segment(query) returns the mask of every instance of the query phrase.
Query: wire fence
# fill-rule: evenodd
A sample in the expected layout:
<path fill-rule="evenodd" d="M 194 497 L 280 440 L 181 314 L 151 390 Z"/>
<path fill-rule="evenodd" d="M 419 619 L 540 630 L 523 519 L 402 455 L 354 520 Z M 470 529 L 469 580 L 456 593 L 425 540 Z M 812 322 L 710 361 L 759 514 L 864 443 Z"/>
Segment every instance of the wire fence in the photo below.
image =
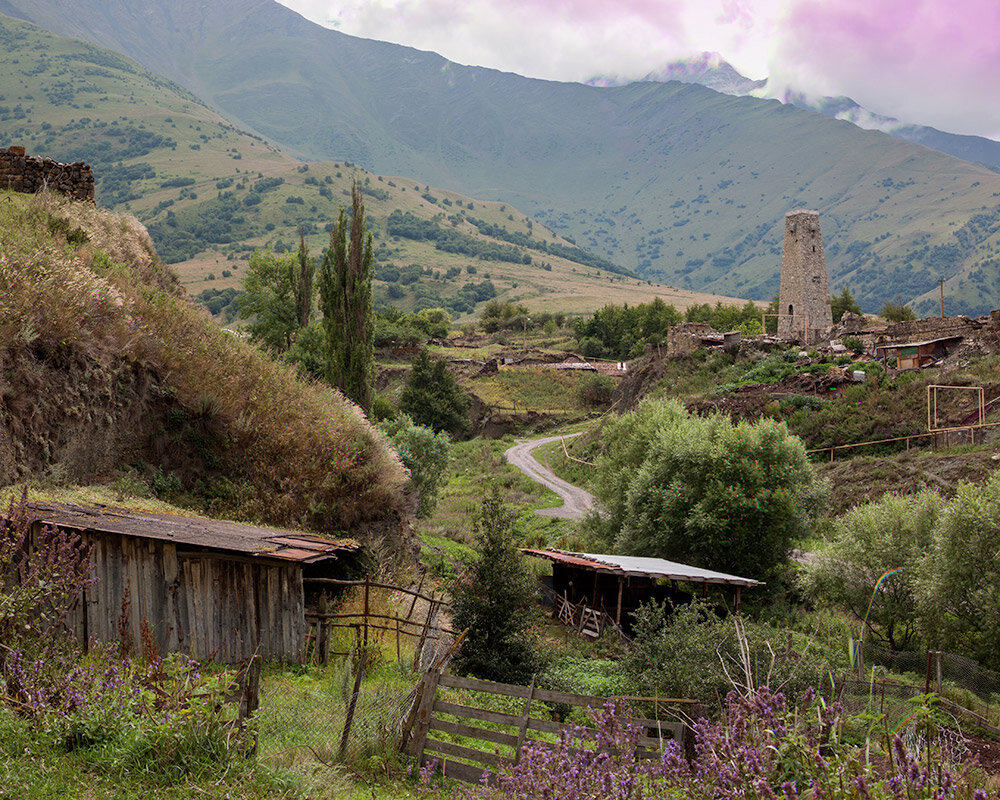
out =
<path fill-rule="evenodd" d="M 347 590 L 332 604 L 320 603 L 324 611 L 306 613 L 311 626 L 305 662 L 301 667 L 265 669 L 260 680 L 259 707 L 257 711 L 258 753 L 265 762 L 281 767 L 313 760 L 318 766 L 395 759 L 400 743 L 401 723 L 413 701 L 420 676 L 429 665 L 445 661 L 457 642 L 448 625 L 448 608 L 440 598 L 409 589 L 367 579 L 363 581 L 314 581 L 325 589 L 338 588 Z"/>
<path fill-rule="evenodd" d="M 909 697 L 934 691 L 939 697 L 939 703 L 944 707 L 954 706 L 953 711 L 980 725 L 1000 734 L 1000 673 L 987 668 L 964 656 L 937 650 L 917 651 L 894 651 L 874 643 L 853 641 L 852 649 L 858 682 L 872 687 L 885 686 L 891 694 L 909 693 Z"/>

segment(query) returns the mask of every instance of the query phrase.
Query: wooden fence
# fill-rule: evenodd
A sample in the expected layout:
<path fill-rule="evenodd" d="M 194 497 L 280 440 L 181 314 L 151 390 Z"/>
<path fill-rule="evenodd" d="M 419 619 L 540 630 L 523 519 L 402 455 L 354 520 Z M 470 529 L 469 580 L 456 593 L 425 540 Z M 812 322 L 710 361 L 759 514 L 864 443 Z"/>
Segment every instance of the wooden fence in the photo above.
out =
<path fill-rule="evenodd" d="M 625 638 L 620 626 L 616 624 L 615 619 L 605 612 L 588 606 L 584 603 L 578 604 L 572 603 L 565 594 L 553 593 L 554 617 L 565 625 L 574 628 L 580 635 L 598 639 L 606 630 L 610 630 L 618 634 L 620 638 Z"/>
<path fill-rule="evenodd" d="M 689 705 L 692 718 L 699 714 L 692 700 L 655 700 L 651 698 L 604 698 L 543 689 L 533 685 L 523 686 L 444 675 L 432 669 L 421 680 L 413 707 L 404 725 L 402 746 L 404 751 L 418 758 L 421 765 L 437 760 L 445 776 L 471 783 L 479 783 L 487 769 L 492 773 L 517 764 L 526 745 L 552 744 L 544 740 L 529 736 L 529 732 L 557 735 L 570 728 L 571 724 L 532 716 L 532 703 L 539 702 L 600 709 L 609 701 L 653 703 L 658 709 L 660 703 Z M 633 717 L 629 721 L 642 729 L 637 752 L 638 757 L 654 757 L 665 741 L 678 740 L 686 747 L 691 737 L 681 713 L 676 710 L 668 720 Z M 521 714 L 508 713 L 454 703 L 437 697 L 439 687 L 479 692 L 524 700 Z M 469 722 L 484 722 L 503 726 L 506 730 L 488 729 Z M 439 738 L 441 733 L 461 737 L 463 744 Z M 584 728 L 584 735 L 592 739 L 597 735 L 593 728 Z M 500 754 L 497 744 L 513 750 L 512 755 Z"/>
<path fill-rule="evenodd" d="M 366 579 L 362 581 L 354 581 L 331 579 L 304 579 L 306 584 L 345 588 L 362 588 L 364 605 L 360 611 L 336 611 L 323 594 L 316 609 L 305 613 L 308 629 L 307 638 L 307 651 L 311 643 L 313 657 L 319 665 L 326 665 L 330 655 L 351 655 L 347 652 L 330 650 L 330 637 L 337 628 L 353 629 L 358 650 L 367 651 L 370 631 L 379 636 L 387 632 L 395 635 L 397 661 L 400 657 L 400 640 L 403 635 L 419 640 L 415 649 L 413 668 L 420 668 L 420 657 L 426 644 L 454 638 L 458 633 L 438 623 L 441 612 L 451 607 L 442 598 L 421 594 L 422 584 L 416 590 Z M 371 608 L 371 593 L 373 589 L 380 589 L 408 596 L 412 599 L 405 617 L 395 613 L 387 614 L 374 612 Z M 426 614 L 415 613 L 418 598 L 426 602 Z"/>

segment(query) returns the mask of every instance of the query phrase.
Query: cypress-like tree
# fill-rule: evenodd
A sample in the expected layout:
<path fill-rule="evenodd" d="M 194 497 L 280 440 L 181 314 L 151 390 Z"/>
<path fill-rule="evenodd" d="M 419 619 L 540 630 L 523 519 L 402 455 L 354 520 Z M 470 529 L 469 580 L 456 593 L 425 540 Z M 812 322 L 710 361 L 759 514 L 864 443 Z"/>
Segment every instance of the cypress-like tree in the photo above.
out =
<path fill-rule="evenodd" d="M 481 508 L 474 519 L 475 557 L 451 586 L 453 623 L 458 630 L 468 629 L 467 638 L 455 660 L 456 670 L 484 679 L 526 684 L 541 663 L 535 638 L 530 631 L 530 620 L 536 593 L 535 581 L 523 563 L 523 557 L 518 550 L 517 512 L 508 506 L 498 488 L 492 485 L 485 494 Z"/>
<path fill-rule="evenodd" d="M 314 277 L 316 266 L 314 261 L 309 258 L 309 251 L 304 239 L 304 231 L 300 229 L 300 243 L 297 256 L 298 262 L 298 271 L 293 277 L 293 285 L 299 329 L 303 329 L 308 327 L 310 320 L 314 295 Z"/>
<path fill-rule="evenodd" d="M 320 269 L 319 284 L 327 349 L 327 380 L 366 412 L 370 411 L 374 390 L 374 313 L 372 295 L 373 258 L 372 237 L 366 228 L 361 193 L 356 182 L 352 187 L 352 212 L 349 224 L 345 210 L 341 208 L 337 224 L 331 234 L 330 245 L 323 258 Z"/>

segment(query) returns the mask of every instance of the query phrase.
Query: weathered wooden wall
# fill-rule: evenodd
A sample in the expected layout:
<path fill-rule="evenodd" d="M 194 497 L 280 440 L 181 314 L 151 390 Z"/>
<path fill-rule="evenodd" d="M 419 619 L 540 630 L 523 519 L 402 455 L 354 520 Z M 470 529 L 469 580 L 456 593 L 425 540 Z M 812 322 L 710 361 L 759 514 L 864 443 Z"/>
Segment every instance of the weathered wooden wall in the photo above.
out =
<path fill-rule="evenodd" d="M 89 531 L 83 535 L 92 549 L 92 559 L 97 580 L 66 622 L 81 641 L 114 642 L 120 640 L 118 627 L 125 590 L 129 589 L 128 631 L 136 652 L 141 652 L 141 624 L 144 619 L 152 627 L 160 653 L 179 651 L 201 660 L 210 656 L 220 663 L 243 663 L 255 654 L 267 659 L 299 662 L 304 652 L 306 630 L 301 565 L 260 560 L 208 551 L 185 550 L 170 542 Z"/>

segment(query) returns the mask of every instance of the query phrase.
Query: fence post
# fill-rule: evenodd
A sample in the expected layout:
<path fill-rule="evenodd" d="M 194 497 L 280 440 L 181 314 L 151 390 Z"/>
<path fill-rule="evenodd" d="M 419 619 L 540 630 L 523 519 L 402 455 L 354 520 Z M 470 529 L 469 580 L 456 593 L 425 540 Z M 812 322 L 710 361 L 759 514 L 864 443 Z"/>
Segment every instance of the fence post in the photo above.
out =
<path fill-rule="evenodd" d="M 339 758 L 342 760 L 345 754 L 348 742 L 357 700 L 359 693 L 367 658 L 367 648 L 361 650 L 361 655 L 358 664 L 352 693 L 345 716 L 345 720 L 339 750 Z"/>
<path fill-rule="evenodd" d="M 530 716 L 531 708 L 535 687 L 536 674 L 533 674 L 530 685 L 518 734 L 517 744 L 515 750 L 514 763 L 515 767 L 519 762 L 526 735 L 527 728 Z"/>
<path fill-rule="evenodd" d="M 420 664 L 420 659 L 424 644 L 430 627 L 431 621 L 437 601 L 432 599 L 428 605 L 428 610 L 417 647 L 414 654 L 413 669 L 416 670 Z M 434 597 L 433 592 L 431 597 Z"/>
<path fill-rule="evenodd" d="M 238 704 L 237 725 L 242 732 L 245 728 L 246 720 L 252 716 L 259 707 L 261 664 L 260 657 L 255 655 L 251 657 L 238 681 L 240 694 Z M 258 743 L 255 729 L 248 755 L 256 755 Z"/>
<path fill-rule="evenodd" d="M 416 757 L 419 761 L 426 741 L 432 716 L 435 696 L 441 671 L 436 669 L 432 669 L 425 673 L 421 681 L 412 726 L 412 734 L 408 742 L 403 743 L 406 752 Z"/>
<path fill-rule="evenodd" d="M 936 651 L 936 679 L 937 693 L 940 694 L 942 690 L 942 651 Z"/>
<path fill-rule="evenodd" d="M 328 610 L 327 594 L 324 589 L 320 596 L 318 605 L 319 617 L 317 621 L 316 646 L 317 663 L 321 666 L 326 666 L 328 662 L 329 652 L 329 634 L 326 617 Z"/>
<path fill-rule="evenodd" d="M 857 642 L 856 652 L 857 656 L 858 680 L 865 681 L 864 666 L 864 644 L 863 639 Z"/>
<path fill-rule="evenodd" d="M 925 694 L 929 694 L 930 690 L 931 675 L 931 671 L 933 651 L 929 650 L 927 652 L 927 661 L 925 677 Z"/>
<path fill-rule="evenodd" d="M 367 654 L 368 640 L 368 619 L 370 611 L 369 608 L 369 588 L 370 578 L 368 573 L 366 572 L 364 586 L 364 616 L 363 620 L 364 624 L 364 636 L 363 645 L 365 654 Z"/>

